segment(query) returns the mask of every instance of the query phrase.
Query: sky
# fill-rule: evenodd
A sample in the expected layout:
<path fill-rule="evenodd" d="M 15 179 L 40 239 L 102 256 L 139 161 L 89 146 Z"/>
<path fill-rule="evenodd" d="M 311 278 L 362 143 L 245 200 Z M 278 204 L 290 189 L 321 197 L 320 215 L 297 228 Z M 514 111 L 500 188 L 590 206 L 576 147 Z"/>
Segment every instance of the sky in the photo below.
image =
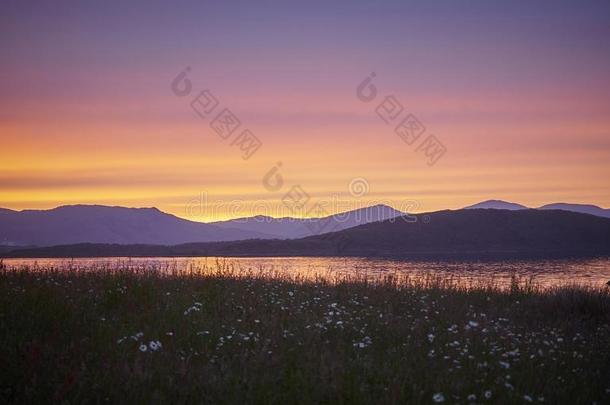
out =
<path fill-rule="evenodd" d="M 0 22 L 0 207 L 12 209 L 43 209 L 70 204 L 97 204 L 156 208 L 191 220 L 208 221 L 255 215 L 314 217 L 383 202 L 413 212 L 455 209 L 487 199 L 509 200 L 534 207 L 553 202 L 590 203 L 610 208 L 610 1 L 354 1 L 333 2 L 234 2 L 230 1 L 150 2 L 4 2 Z M 419 125 L 404 138 L 395 130 L 413 117 Z M 236 128 L 221 125 L 226 108 L 241 122 Z"/>

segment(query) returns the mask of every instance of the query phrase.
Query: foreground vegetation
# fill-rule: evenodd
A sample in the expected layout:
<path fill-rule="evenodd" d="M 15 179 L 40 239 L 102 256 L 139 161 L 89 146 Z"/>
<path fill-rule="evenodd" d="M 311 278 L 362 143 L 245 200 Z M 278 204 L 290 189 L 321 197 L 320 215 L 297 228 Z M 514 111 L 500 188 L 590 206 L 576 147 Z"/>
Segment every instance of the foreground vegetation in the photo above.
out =
<path fill-rule="evenodd" d="M 438 403 L 498 403 L 601 404 L 610 402 L 610 296 L 608 288 L 564 287 L 544 290 L 531 283 L 515 279 L 509 288 L 501 289 L 493 284 L 467 285 L 456 280 L 427 279 L 411 280 L 389 276 L 376 282 L 355 278 L 305 280 L 253 272 L 248 275 L 233 272 L 232 267 L 220 264 L 212 271 L 192 271 L 184 274 L 156 269 L 129 270 L 106 268 L 89 271 L 43 268 L 8 269 L 0 266 L 0 403 Z"/>

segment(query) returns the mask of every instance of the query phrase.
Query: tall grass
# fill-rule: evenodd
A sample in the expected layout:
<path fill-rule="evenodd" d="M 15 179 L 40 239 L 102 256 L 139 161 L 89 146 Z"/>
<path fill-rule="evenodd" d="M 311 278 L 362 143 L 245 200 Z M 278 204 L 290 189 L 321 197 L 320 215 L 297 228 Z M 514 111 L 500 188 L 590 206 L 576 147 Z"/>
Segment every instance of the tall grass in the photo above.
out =
<path fill-rule="evenodd" d="M 610 401 L 610 289 L 576 286 L 542 287 L 530 279 L 513 278 L 509 286 L 490 280 L 485 282 L 433 276 L 413 278 L 402 275 L 368 276 L 325 274 L 303 277 L 261 268 L 245 272 L 219 260 L 214 266 L 184 270 L 169 265 L 135 268 L 108 265 L 85 269 L 72 266 L 8 268 L 0 263 L 0 401 L 11 403 L 458 403 L 602 403 Z"/>

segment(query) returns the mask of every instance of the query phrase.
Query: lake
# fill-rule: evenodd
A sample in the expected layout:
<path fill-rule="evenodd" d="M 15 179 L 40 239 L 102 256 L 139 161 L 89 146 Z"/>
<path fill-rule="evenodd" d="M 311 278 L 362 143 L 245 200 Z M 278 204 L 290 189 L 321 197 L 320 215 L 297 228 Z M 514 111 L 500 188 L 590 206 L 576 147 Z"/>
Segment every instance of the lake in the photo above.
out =
<path fill-rule="evenodd" d="M 610 279 L 610 258 L 533 260 L 473 261 L 456 260 L 430 261 L 398 260 L 392 259 L 340 257 L 272 257 L 240 258 L 202 257 L 174 258 L 156 258 L 90 258 L 68 259 L 3 259 L 4 264 L 8 267 L 32 266 L 91 271 L 117 267 L 155 271 L 187 272 L 193 269 L 204 272 L 214 272 L 220 266 L 238 275 L 261 272 L 268 276 L 279 277 L 286 275 L 308 279 L 321 276 L 329 278 L 349 276 L 376 278 L 391 275 L 408 276 L 415 279 L 435 275 L 472 283 L 492 280 L 499 285 L 508 285 L 513 274 L 526 278 L 532 277 L 534 282 L 544 286 L 553 286 L 571 284 L 602 286 Z"/>

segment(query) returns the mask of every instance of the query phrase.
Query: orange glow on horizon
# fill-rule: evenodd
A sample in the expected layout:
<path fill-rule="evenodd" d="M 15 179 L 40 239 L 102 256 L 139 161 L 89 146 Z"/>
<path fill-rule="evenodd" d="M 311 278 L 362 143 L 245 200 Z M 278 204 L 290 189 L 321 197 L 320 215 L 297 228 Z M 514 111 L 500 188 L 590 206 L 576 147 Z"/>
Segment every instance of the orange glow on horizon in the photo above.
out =
<path fill-rule="evenodd" d="M 73 203 L 152 207 L 199 222 L 255 215 L 312 216 L 307 212 L 289 212 L 281 199 L 294 185 L 300 185 L 315 202 L 324 203 L 329 214 L 381 202 L 399 208 L 408 205 L 415 212 L 460 208 L 487 199 L 503 199 L 533 207 L 556 202 L 587 203 L 610 208 L 610 83 L 606 77 L 610 65 L 605 38 L 608 25 L 595 7 L 568 6 L 555 16 L 542 9 L 542 25 L 535 18 L 527 21 L 490 6 L 482 9 L 470 28 L 444 23 L 437 16 L 453 17 L 453 11 L 441 7 L 421 21 L 416 14 L 354 8 L 348 16 L 326 20 L 288 11 L 280 19 L 251 8 L 230 28 L 220 23 L 236 13 L 220 3 L 217 9 L 187 13 L 183 11 L 140 13 L 142 22 L 116 20 L 104 14 L 94 19 L 83 9 L 60 13 L 53 9 L 34 11 L 12 6 L 0 39 L 6 49 L 0 71 L 0 207 L 12 209 L 45 209 Z M 189 104 L 202 89 L 210 90 L 220 102 L 213 115 L 228 107 L 263 143 L 262 148 L 248 160 L 243 160 L 239 149 L 210 129 L 211 116 L 201 120 Z M 414 145 L 406 145 L 374 111 L 387 95 L 393 95 L 405 107 L 400 116 L 415 114 L 427 130 Z M 433 133 L 448 150 L 435 165 L 429 167 L 417 144 Z M 356 98 L 356 87 L 374 70 L 377 98 L 368 104 Z M 171 83 L 187 65 L 193 92 L 182 98 L 172 92 Z M 275 192 L 262 187 L 263 176 L 280 161 L 283 187 Z M 349 184 L 355 178 L 365 178 L 369 189 L 363 196 L 350 195 Z M 210 208 L 193 215 L 191 205 L 204 193 Z M 158 24 L 174 12 L 180 14 L 179 24 Z M 572 37 L 566 43 L 564 17 L 569 16 Z"/>

